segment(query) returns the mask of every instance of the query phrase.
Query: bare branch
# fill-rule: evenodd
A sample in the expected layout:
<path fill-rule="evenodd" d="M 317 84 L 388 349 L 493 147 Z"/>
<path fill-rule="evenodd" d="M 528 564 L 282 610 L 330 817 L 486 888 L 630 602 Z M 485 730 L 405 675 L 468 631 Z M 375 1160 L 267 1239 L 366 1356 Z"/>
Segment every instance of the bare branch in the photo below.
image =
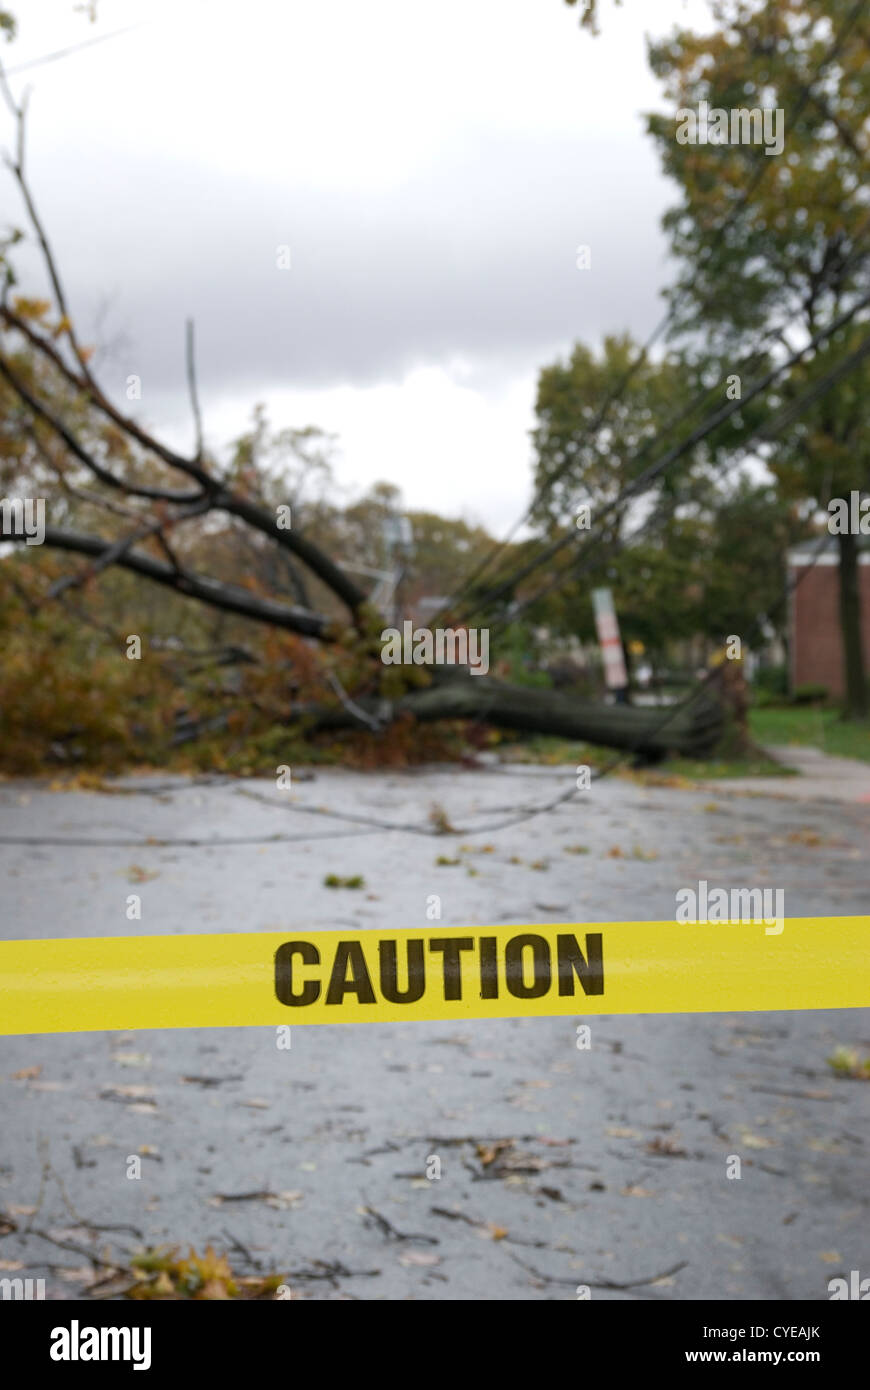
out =
<path fill-rule="evenodd" d="M 203 489 L 215 485 L 206 470 L 167 447 L 131 419 L 120 412 L 95 384 L 92 378 L 86 379 L 77 375 L 64 360 L 53 344 L 37 333 L 28 322 L 6 305 L 1 305 L 0 316 L 6 323 L 24 336 L 34 349 L 50 360 L 73 388 L 86 394 L 93 405 L 129 436 L 168 465 L 196 479 Z"/>
<path fill-rule="evenodd" d="M 133 484 L 119 479 L 95 459 L 79 442 L 68 428 L 34 396 L 12 369 L 7 358 L 0 353 L 0 373 L 31 412 L 49 426 L 64 443 L 72 454 L 106 485 L 130 495 L 188 505 L 203 498 L 203 491 L 185 492 Z"/>
<path fill-rule="evenodd" d="M 140 541 L 156 535 L 162 540 L 164 527 L 201 515 L 209 509 L 208 501 L 197 503 L 184 513 L 172 518 L 155 520 L 139 527 L 109 546 L 95 562 L 79 575 L 62 577 L 51 586 L 47 597 L 55 598 L 69 589 L 80 586 L 109 566 L 116 563 Z M 176 572 L 182 579 L 186 575 L 170 552 L 170 559 Z"/>
<path fill-rule="evenodd" d="M 355 721 L 367 728 L 374 733 L 381 733 L 386 726 L 383 720 L 372 716 L 352 699 L 332 671 L 326 673 L 326 679 L 338 697 L 344 707 Z"/>
<path fill-rule="evenodd" d="M 27 182 L 24 163 L 25 105 L 16 103 L 1 65 L 0 86 L 18 126 L 18 156 L 11 166 L 43 254 L 65 334 L 78 363 L 79 373 L 71 369 L 60 352 L 6 305 L 0 305 L 0 314 L 6 323 L 20 331 L 37 351 L 51 360 L 70 385 L 85 393 L 90 402 L 132 439 L 166 463 L 194 479 L 202 490 L 192 494 L 128 485 L 105 468 L 81 445 L 69 429 L 29 391 L 13 372 L 8 360 L 0 356 L 0 372 L 29 409 L 54 431 L 72 453 L 106 485 L 131 495 L 185 504 L 197 502 L 203 494 L 208 494 L 214 506 L 239 518 L 297 556 L 357 616 L 367 597 L 320 548 L 293 530 L 278 530 L 276 518 L 260 505 L 227 490 L 201 465 L 202 431 L 193 360 L 193 327 L 188 324 L 188 379 L 197 431 L 197 456 L 192 460 L 177 454 L 117 410 L 102 391 L 89 368 L 86 355 L 76 337 L 55 258 Z"/>
<path fill-rule="evenodd" d="M 34 348 L 52 361 L 70 385 L 82 392 L 123 431 L 168 463 L 200 481 L 204 491 L 210 492 L 214 507 L 236 516 L 283 548 L 293 553 L 356 614 L 367 596 L 323 551 L 296 531 L 279 529 L 276 516 L 255 502 L 225 490 L 200 467 L 175 455 L 121 414 L 104 397 L 94 395 L 93 387 L 70 369 L 56 349 L 10 308 L 0 305 L 0 318 L 21 333 Z M 132 495 L 189 505 L 203 494 L 132 485 L 117 478 L 81 446 L 68 429 L 28 389 L 12 370 L 7 359 L 0 355 L 0 371 L 31 411 L 48 424 L 80 461 L 107 485 Z"/>
<path fill-rule="evenodd" d="M 137 521 L 141 513 L 132 507 L 71 484 L 59 462 L 53 457 L 30 422 L 25 426 L 27 435 L 42 459 L 55 475 L 62 490 L 70 497 L 102 509 L 128 520 Z"/>
<path fill-rule="evenodd" d="M 17 133 L 16 156 L 14 161 L 7 161 L 17 182 L 32 226 L 40 246 L 51 283 L 57 307 L 64 323 L 66 335 L 85 378 L 97 390 L 87 363 L 87 358 L 78 342 L 72 323 L 65 294 L 55 260 L 25 175 L 25 137 L 27 106 L 27 93 L 19 105 L 15 101 L 4 72 L 1 77 L 4 94 L 16 121 Z"/>
<path fill-rule="evenodd" d="M 279 529 L 276 516 L 258 504 L 235 493 L 221 492 L 215 496 L 214 507 L 242 519 L 255 529 L 269 536 L 277 544 L 292 552 L 345 603 L 355 614 L 365 601 L 366 595 L 323 551 L 296 531 Z"/>
<path fill-rule="evenodd" d="M 189 572 L 180 573 L 170 566 L 134 552 L 119 554 L 113 562 L 184 596 L 196 599 L 212 607 L 278 628 L 327 641 L 335 640 L 337 634 L 331 621 L 326 615 L 284 604 L 253 594 L 242 588 Z M 51 547 L 99 558 L 112 547 L 112 543 L 95 536 L 62 531 L 46 526 L 43 543 Z M 4 530 L 0 534 L 0 540 L 25 542 L 25 534 Z"/>
<path fill-rule="evenodd" d="M 188 387 L 195 426 L 196 452 L 195 457 L 198 464 L 202 458 L 203 448 L 203 432 L 202 419 L 197 390 L 195 360 L 195 340 L 193 320 L 188 320 L 186 326 L 186 367 Z"/>

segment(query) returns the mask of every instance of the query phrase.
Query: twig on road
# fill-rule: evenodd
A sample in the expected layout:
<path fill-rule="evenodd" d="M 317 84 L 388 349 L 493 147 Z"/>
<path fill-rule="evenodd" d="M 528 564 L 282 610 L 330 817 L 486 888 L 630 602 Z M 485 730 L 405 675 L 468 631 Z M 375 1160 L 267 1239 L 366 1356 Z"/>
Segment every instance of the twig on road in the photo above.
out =
<path fill-rule="evenodd" d="M 540 1249 L 556 1250 L 557 1248 L 545 1241 L 525 1240 L 521 1238 L 512 1236 L 506 1231 L 503 1235 L 492 1223 L 472 1217 L 466 1213 L 433 1206 L 430 1210 L 432 1214 L 451 1220 L 463 1222 L 477 1229 L 491 1232 L 498 1230 L 499 1234 L 493 1234 L 493 1239 L 497 1241 Z M 571 1247 L 562 1246 L 558 1247 L 560 1253 L 574 1254 L 579 1253 Z"/>
<path fill-rule="evenodd" d="M 511 1254 L 512 1259 L 537 1278 L 547 1283 L 576 1287 L 581 1283 L 590 1288 L 598 1288 L 619 1291 L 626 1291 L 636 1288 L 650 1285 L 675 1274 L 687 1266 L 688 1262 L 683 1261 L 672 1267 L 646 1278 L 622 1282 L 618 1281 L 584 1279 L 577 1276 L 569 1278 L 548 1275 L 536 1269 L 515 1255 Z"/>
<path fill-rule="evenodd" d="M 387 1239 L 393 1239 L 401 1241 L 416 1241 L 431 1244 L 440 1244 L 439 1239 L 428 1235 L 416 1233 L 403 1233 L 397 1230 L 388 1219 L 371 1206 L 364 1197 L 365 1204 L 363 1212 L 372 1218 Z"/>

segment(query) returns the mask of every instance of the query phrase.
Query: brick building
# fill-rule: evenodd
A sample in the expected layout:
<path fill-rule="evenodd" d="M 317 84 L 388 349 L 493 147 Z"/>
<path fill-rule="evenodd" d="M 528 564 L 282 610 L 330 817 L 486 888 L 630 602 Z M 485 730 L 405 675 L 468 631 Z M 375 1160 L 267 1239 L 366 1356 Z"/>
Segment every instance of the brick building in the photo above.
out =
<path fill-rule="evenodd" d="M 791 691 L 804 684 L 817 683 L 824 685 L 832 697 L 841 697 L 844 693 L 843 651 L 840 627 L 838 552 L 836 538 L 832 537 L 821 553 L 817 554 L 818 541 L 789 550 L 787 557 L 789 589 L 789 682 Z M 859 577 L 862 617 L 862 633 L 865 668 L 870 674 L 870 549 L 862 548 L 859 558 Z"/>

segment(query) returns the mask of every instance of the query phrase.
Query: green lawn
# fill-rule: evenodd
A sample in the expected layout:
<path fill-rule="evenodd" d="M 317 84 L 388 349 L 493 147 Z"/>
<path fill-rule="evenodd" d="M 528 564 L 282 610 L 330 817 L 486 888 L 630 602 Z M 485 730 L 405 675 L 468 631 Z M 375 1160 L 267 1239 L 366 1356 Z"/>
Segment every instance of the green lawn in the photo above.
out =
<path fill-rule="evenodd" d="M 764 757 L 740 760 L 700 760 L 684 758 L 672 758 L 647 769 L 632 770 L 633 755 L 629 754 L 619 768 L 619 774 L 647 784 L 669 783 L 725 778 L 757 776 L 792 776 L 792 771 Z M 504 761 L 557 765 L 585 764 L 594 769 L 604 769 L 618 756 L 616 751 L 544 735 L 531 735 L 521 742 L 510 743 L 506 740 L 500 749 Z"/>
<path fill-rule="evenodd" d="M 818 747 L 829 754 L 870 761 L 870 723 L 843 722 L 837 710 L 777 707 L 750 710 L 749 722 L 751 735 L 756 742 L 764 746 L 796 744 Z"/>
<path fill-rule="evenodd" d="M 870 724 L 844 723 L 836 710 L 784 706 L 751 709 L 749 717 L 750 735 L 759 747 L 790 744 L 815 746 L 830 754 L 870 761 Z M 674 758 L 651 769 L 632 773 L 630 756 L 621 770 L 622 774 L 636 777 L 639 781 L 674 780 L 696 780 L 758 776 L 782 777 L 792 775 L 792 770 L 764 758 L 704 761 Z M 553 737 L 534 735 L 514 743 L 505 738 L 499 749 L 505 761 L 553 764 L 587 764 L 596 769 L 608 765 L 614 756 L 614 751 Z"/>

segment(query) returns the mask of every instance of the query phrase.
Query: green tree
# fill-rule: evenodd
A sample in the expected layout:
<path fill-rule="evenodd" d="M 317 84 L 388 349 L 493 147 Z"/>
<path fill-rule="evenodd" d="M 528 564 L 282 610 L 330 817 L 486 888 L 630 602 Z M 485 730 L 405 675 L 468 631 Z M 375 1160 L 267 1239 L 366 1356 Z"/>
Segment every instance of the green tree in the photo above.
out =
<path fill-rule="evenodd" d="M 629 334 L 606 336 L 600 355 L 578 342 L 567 362 L 558 362 L 540 371 L 536 401 L 536 424 L 532 435 L 536 456 L 534 483 L 539 498 L 532 518 L 549 531 L 561 524 L 573 525 L 580 506 L 591 505 L 591 521 L 598 533 L 597 511 L 612 508 L 600 523 L 607 546 L 616 548 L 629 522 L 631 503 L 614 505 L 625 488 L 636 480 L 650 460 L 652 450 L 668 417 L 687 401 L 689 390 L 681 364 L 671 357 L 659 362 L 645 360 L 632 372 L 641 350 Z M 617 398 L 605 413 L 601 405 L 613 395 Z M 674 474 L 664 477 L 660 487 L 671 487 Z M 619 389 L 630 371 L 631 377 L 624 391 Z"/>
<path fill-rule="evenodd" d="M 866 198 L 866 155 L 870 126 L 870 40 L 853 0 L 715 0 L 713 11 L 718 28 L 707 35 L 680 30 L 650 48 L 650 62 L 676 108 L 698 110 L 701 101 L 726 111 L 757 108 L 782 111 L 785 126 L 784 149 L 778 157 L 751 143 L 679 143 L 674 116 L 652 115 L 647 119 L 667 172 L 678 182 L 683 197 L 664 219 L 680 271 L 670 296 L 676 330 L 690 343 L 703 342 L 725 358 L 738 356 L 761 330 L 778 330 L 779 345 L 792 350 L 832 324 L 867 292 L 870 267 L 870 219 Z M 870 463 L 866 451 L 866 391 L 853 401 L 847 439 L 840 424 L 844 385 L 813 411 L 811 428 L 803 425 L 787 439 L 779 465 L 774 446 L 760 453 L 788 477 L 790 493 L 823 502 L 825 487 L 835 495 L 868 486 Z M 869 712 L 858 604 L 856 537 L 840 536 L 841 613 L 848 715 L 862 718 Z M 795 371 L 782 394 L 787 402 L 818 368 L 850 350 L 851 334 L 843 333 L 809 364 Z"/>

